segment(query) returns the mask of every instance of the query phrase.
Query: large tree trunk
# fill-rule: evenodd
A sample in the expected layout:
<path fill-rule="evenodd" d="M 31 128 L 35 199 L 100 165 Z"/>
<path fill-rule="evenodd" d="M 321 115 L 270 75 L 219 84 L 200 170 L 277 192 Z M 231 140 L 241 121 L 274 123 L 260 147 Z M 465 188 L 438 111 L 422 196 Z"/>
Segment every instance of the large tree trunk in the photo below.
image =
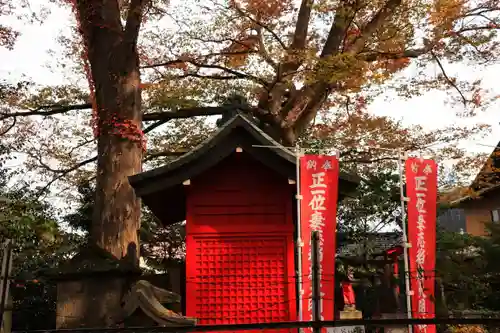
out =
<path fill-rule="evenodd" d="M 141 137 L 133 138 L 134 128 L 141 129 L 141 106 L 139 62 L 136 44 L 140 23 L 142 0 L 133 0 L 130 6 L 137 6 L 136 10 L 130 10 L 126 26 L 121 25 L 119 2 L 115 0 L 77 0 L 77 10 L 93 83 L 95 88 L 96 120 L 98 133 L 97 146 L 98 150 L 95 209 L 90 234 L 90 241 L 118 259 L 131 259 L 132 267 L 139 267 L 138 255 L 139 251 L 138 230 L 140 226 L 140 203 L 128 181 L 128 177 L 141 171 L 142 150 Z M 81 281 L 83 290 L 78 311 L 81 326 L 113 326 L 116 315 L 120 310 L 122 297 L 127 288 L 127 281 L 120 276 Z"/>
<path fill-rule="evenodd" d="M 140 142 L 135 142 L 120 136 L 120 130 L 113 127 L 113 119 L 115 115 L 122 120 L 128 120 L 140 128 L 141 120 L 139 82 L 139 72 L 135 53 L 114 54 L 111 59 L 122 64 L 122 73 L 117 72 L 112 75 L 106 72 L 99 71 L 99 75 L 95 75 L 96 79 L 96 98 L 98 105 L 98 127 L 100 132 L 98 140 L 98 148 L 96 196 L 96 204 L 91 231 L 91 238 L 98 245 L 120 259 L 128 255 L 135 259 L 135 263 L 138 264 L 138 251 L 139 247 L 137 233 L 139 228 L 140 214 L 140 203 L 128 181 L 128 177 L 141 171 L 142 149 Z M 106 56 L 97 52 L 97 58 Z"/>
<path fill-rule="evenodd" d="M 94 85 L 97 109 L 98 143 L 96 202 L 91 230 L 91 239 L 98 245 L 120 259 L 128 253 L 136 255 L 139 247 L 137 234 L 140 218 L 140 203 L 128 181 L 128 177 L 141 171 L 142 148 L 141 143 L 123 137 L 122 129 L 117 128 L 118 123 L 129 122 L 141 128 L 141 105 L 139 63 L 135 40 L 127 40 L 120 21 L 120 14 L 117 1 L 102 1 L 103 5 L 96 5 L 94 1 L 81 1 L 79 3 L 79 13 Z"/>
<path fill-rule="evenodd" d="M 137 233 L 139 228 L 140 218 L 140 203 L 129 183 L 127 177 L 140 172 L 142 155 L 141 146 L 108 133 L 102 133 L 98 141 L 98 149 L 96 199 L 96 204 L 91 231 L 91 239 L 99 246 L 119 259 L 128 256 L 138 266 L 138 256 L 139 246 Z M 138 108 L 133 105 L 120 106 L 126 111 L 133 111 Z M 107 120 L 102 116 L 99 122 Z"/>

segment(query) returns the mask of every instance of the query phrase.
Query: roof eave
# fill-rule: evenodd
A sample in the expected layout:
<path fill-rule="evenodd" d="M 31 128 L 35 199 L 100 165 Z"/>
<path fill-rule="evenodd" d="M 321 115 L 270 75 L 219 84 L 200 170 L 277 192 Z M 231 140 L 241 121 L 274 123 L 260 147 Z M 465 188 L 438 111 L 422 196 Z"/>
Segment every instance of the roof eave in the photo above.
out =
<path fill-rule="evenodd" d="M 473 199 L 478 198 L 483 195 L 499 188 L 500 188 L 500 184 L 499 184 L 477 191 L 477 195 L 475 196 L 468 195 L 458 199 L 450 202 L 451 207 L 452 206 L 456 206 L 461 204 L 465 202 Z"/>
<path fill-rule="evenodd" d="M 243 115 L 239 114 L 232 118 L 224 125 L 210 138 L 200 144 L 190 152 L 181 156 L 167 165 L 129 177 L 129 182 L 140 196 L 141 189 L 158 180 L 163 178 L 173 171 L 201 158 L 210 152 L 210 150 L 229 137 L 235 128 L 240 127 L 244 128 L 262 147 L 255 147 L 258 149 L 265 149 L 270 150 L 284 160 L 296 166 L 297 160 L 294 152 L 278 143 Z M 342 193 L 347 195 L 355 190 L 361 181 L 361 177 L 345 172 L 341 172 L 339 177 L 349 191 Z M 294 174 L 289 177 L 297 181 L 295 173 Z"/>
<path fill-rule="evenodd" d="M 164 166 L 138 174 L 129 177 L 129 181 L 132 187 L 140 186 L 141 182 L 159 177 L 174 169 L 178 168 L 187 163 L 200 157 L 206 153 L 207 149 L 214 146 L 230 135 L 233 129 L 237 127 L 243 127 L 259 142 L 264 146 L 277 147 L 273 150 L 281 157 L 289 161 L 294 161 L 295 158 L 293 153 L 278 143 L 266 134 L 240 113 L 232 118 L 224 125 L 211 137 L 201 143 L 190 152 L 183 155 Z"/>

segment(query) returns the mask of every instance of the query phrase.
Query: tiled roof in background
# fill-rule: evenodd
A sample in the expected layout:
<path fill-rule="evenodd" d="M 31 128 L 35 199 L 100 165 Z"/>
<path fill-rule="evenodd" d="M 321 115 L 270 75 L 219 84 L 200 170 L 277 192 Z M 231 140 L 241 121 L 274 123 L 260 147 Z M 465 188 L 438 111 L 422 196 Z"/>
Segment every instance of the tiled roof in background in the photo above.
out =
<path fill-rule="evenodd" d="M 402 233 L 398 232 L 383 232 L 381 233 L 367 233 L 364 237 L 360 236 L 353 238 L 348 237 L 346 234 L 339 234 L 338 237 L 337 256 L 358 256 L 366 254 L 379 253 L 398 245 L 402 245 Z"/>

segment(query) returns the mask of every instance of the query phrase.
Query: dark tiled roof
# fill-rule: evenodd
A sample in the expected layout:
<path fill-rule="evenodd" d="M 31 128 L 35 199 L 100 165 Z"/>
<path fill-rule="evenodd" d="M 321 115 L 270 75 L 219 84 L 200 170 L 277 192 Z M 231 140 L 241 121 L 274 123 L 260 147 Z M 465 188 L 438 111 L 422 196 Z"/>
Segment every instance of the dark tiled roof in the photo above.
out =
<path fill-rule="evenodd" d="M 380 253 L 393 247 L 402 244 L 402 234 L 398 232 L 385 232 L 383 233 L 368 233 L 365 237 L 361 236 L 353 238 L 340 234 L 338 237 L 337 256 L 358 256 L 366 254 Z"/>
<path fill-rule="evenodd" d="M 477 191 L 486 189 L 496 185 L 500 181 L 500 177 L 496 169 L 500 169 L 500 141 L 493 150 L 480 171 L 477 175 L 475 179 L 472 183 L 470 187 Z"/>
<path fill-rule="evenodd" d="M 476 193 L 477 195 L 481 196 L 487 193 L 496 189 L 500 188 L 500 141 L 493 150 L 481 169 L 476 176 L 472 183 L 470 184 L 469 189 Z M 473 198 L 470 194 L 458 199 L 451 202 L 452 205 L 459 205 Z"/>
<path fill-rule="evenodd" d="M 129 181 L 136 193 L 152 211 L 165 225 L 185 220 L 185 191 L 183 182 L 199 175 L 213 167 L 232 154 L 239 148 L 267 166 L 282 175 L 292 179 L 296 179 L 296 157 L 294 152 L 282 146 L 256 125 L 253 121 L 243 114 L 238 113 L 223 124 L 215 134 L 190 152 L 169 163 L 164 166 L 129 177 Z M 358 176 L 344 172 L 340 172 L 339 181 L 339 199 L 352 192 L 357 186 L 360 180 Z"/>

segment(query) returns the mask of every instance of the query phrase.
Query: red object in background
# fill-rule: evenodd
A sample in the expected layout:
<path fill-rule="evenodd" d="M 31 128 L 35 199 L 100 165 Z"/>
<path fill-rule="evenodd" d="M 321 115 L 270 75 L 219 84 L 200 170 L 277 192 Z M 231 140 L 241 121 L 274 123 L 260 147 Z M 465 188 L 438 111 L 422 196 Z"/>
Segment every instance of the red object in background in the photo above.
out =
<path fill-rule="evenodd" d="M 435 318 L 435 311 L 434 296 L 436 245 L 436 216 L 437 194 L 437 166 L 434 161 L 417 158 L 409 158 L 406 162 L 406 177 L 408 204 L 408 239 L 411 244 L 409 255 L 412 296 L 412 314 L 414 318 Z M 436 333 L 435 325 L 414 325 L 414 333 Z"/>
<path fill-rule="evenodd" d="M 342 282 L 341 284 L 342 288 L 344 303 L 344 305 L 355 305 L 355 296 L 353 288 L 351 282 Z"/>
<path fill-rule="evenodd" d="M 319 257 L 321 269 L 320 293 L 322 297 L 321 306 L 321 320 L 329 321 L 334 319 L 334 309 L 335 287 L 334 279 L 335 269 L 335 248 L 336 222 L 338 191 L 339 163 L 337 157 L 332 156 L 306 155 L 300 158 L 300 166 L 301 216 L 300 220 L 301 236 L 303 244 L 301 257 L 302 261 L 302 288 L 303 292 L 302 311 L 302 320 L 306 321 L 313 320 L 312 313 L 312 281 L 311 258 L 311 231 L 320 231 L 320 244 Z M 304 332 L 311 332 L 311 329 L 305 329 Z M 326 332 L 326 328 L 322 328 L 322 332 Z"/>
<path fill-rule="evenodd" d="M 398 259 L 399 258 L 395 257 L 392 259 L 394 260 L 393 265 L 393 274 L 396 279 L 399 279 L 399 268 Z M 399 282 L 399 280 L 398 283 L 396 286 L 396 292 L 399 297 L 400 292 Z"/>
<path fill-rule="evenodd" d="M 399 256 L 403 255 L 404 250 L 402 246 L 395 246 L 385 251 L 386 255 L 393 260 L 393 274 L 395 278 L 399 278 Z M 400 292 L 399 282 L 398 280 L 398 284 L 396 287 L 396 291 L 399 296 Z"/>
<path fill-rule="evenodd" d="M 391 257 L 396 258 L 399 256 L 403 254 L 403 247 L 401 246 L 395 246 L 385 251 L 387 256 Z"/>
<path fill-rule="evenodd" d="M 198 318 L 198 325 L 281 322 L 296 320 L 296 295 L 295 288 L 293 198 L 295 187 L 288 184 L 288 179 L 278 174 L 243 154 L 235 154 L 221 162 L 214 168 L 199 177 L 192 179 L 187 196 L 186 247 L 186 316 Z M 269 332 L 289 332 L 294 330 L 269 330 Z"/>

